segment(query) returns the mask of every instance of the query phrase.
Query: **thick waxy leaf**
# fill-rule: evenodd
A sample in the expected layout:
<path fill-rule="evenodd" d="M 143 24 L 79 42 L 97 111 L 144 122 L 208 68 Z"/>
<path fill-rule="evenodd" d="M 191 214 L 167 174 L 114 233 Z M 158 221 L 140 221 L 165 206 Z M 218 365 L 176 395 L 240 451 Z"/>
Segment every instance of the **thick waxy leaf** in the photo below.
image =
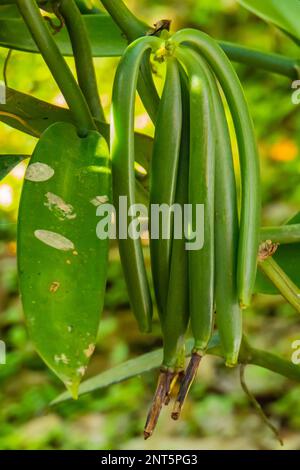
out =
<path fill-rule="evenodd" d="M 120 30 L 115 24 L 109 15 L 102 13 L 92 15 L 83 15 L 92 47 L 93 56 L 98 57 L 110 57 L 122 55 L 127 45 L 127 41 Z M 32 52 L 38 52 L 37 47 L 32 38 L 25 24 L 21 18 L 9 18 L 0 16 L 0 46 L 23 51 Z M 58 45 L 63 55 L 68 56 L 72 56 L 72 48 L 66 28 L 64 27 L 59 33 L 55 34 L 54 38 Z"/>
<path fill-rule="evenodd" d="M 72 123 L 72 117 L 68 109 L 61 108 L 35 98 L 31 96 L 17 91 L 7 87 L 6 92 L 6 104 L 0 104 L 0 120 L 12 127 L 30 135 L 38 137 L 51 125 L 57 122 L 67 122 Z M 135 145 L 136 161 L 144 168 L 148 170 L 150 158 L 152 154 L 153 138 L 139 133 L 135 133 Z M 108 142 L 110 130 L 107 123 L 96 121 L 99 131 Z"/>
<path fill-rule="evenodd" d="M 293 244 L 284 244 L 280 245 L 273 258 L 286 273 L 297 286 L 300 286 L 300 243 Z M 265 275 L 258 271 L 255 290 L 258 293 L 271 294 L 275 295 L 280 293 L 277 289 L 265 276 Z M 288 224 L 300 224 L 300 212 L 297 215 L 288 221 Z"/>
<path fill-rule="evenodd" d="M 109 164 L 109 154 L 106 142 L 97 131 L 90 132 L 86 138 L 79 138 L 75 128 L 70 123 L 56 123 L 43 134 L 36 147 L 26 172 L 20 206 L 18 226 L 18 263 L 21 297 L 28 328 L 36 349 L 47 364 L 63 381 L 74 397 L 94 349 L 104 297 L 107 269 L 108 240 L 99 240 L 96 235 L 96 227 L 99 219 L 96 215 L 97 206 L 110 199 L 111 178 Z"/>
<path fill-rule="evenodd" d="M 18 164 L 25 159 L 29 157 L 28 155 L 0 155 L 0 180 L 1 180 Z"/>
<path fill-rule="evenodd" d="M 156 368 L 158 368 L 162 361 L 163 354 L 161 349 L 159 349 L 130 360 L 108 370 L 82 383 L 79 388 L 79 395 L 90 393 L 96 390 L 102 389 L 114 384 L 124 381 L 136 376 L 150 371 Z M 65 392 L 56 399 L 52 404 L 57 404 L 63 401 L 71 399 L 71 395 L 67 392 Z"/>
<path fill-rule="evenodd" d="M 10 5 L 1 5 L 0 3 L 0 18 L 16 18 L 20 17 L 19 11 L 17 6 L 12 4 Z M 12 1 L 11 3 L 13 3 Z"/>
<path fill-rule="evenodd" d="M 294 38 L 300 40 L 300 29 L 299 25 L 300 11 L 300 1 L 298 0 L 238 0 L 240 4 L 252 12 L 266 21 L 272 23 L 287 33 Z"/>
<path fill-rule="evenodd" d="M 6 104 L 0 103 L 0 120 L 10 126 L 23 132 L 33 136 L 38 137 L 52 124 L 56 122 L 72 122 L 72 119 L 69 110 L 53 105 L 7 87 L 6 90 Z"/>

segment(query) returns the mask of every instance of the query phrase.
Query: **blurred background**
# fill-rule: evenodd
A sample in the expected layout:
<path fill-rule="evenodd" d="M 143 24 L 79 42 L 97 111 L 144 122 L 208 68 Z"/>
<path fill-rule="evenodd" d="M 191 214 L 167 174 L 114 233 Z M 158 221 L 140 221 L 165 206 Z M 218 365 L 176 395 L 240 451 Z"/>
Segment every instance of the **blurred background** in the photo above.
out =
<path fill-rule="evenodd" d="M 142 432 L 147 410 L 155 388 L 156 371 L 83 397 L 77 402 L 69 402 L 50 408 L 48 403 L 63 391 L 63 386 L 37 356 L 27 335 L 19 297 L 16 267 L 16 244 L 15 240 L 18 205 L 26 163 L 20 163 L 0 184 L 0 338 L 7 343 L 7 364 L 0 367 L 0 449 L 276 449 L 280 446 L 249 404 L 240 387 L 238 371 L 225 370 L 220 360 L 208 356 L 203 362 L 180 421 L 176 423 L 169 419 L 170 410 L 164 410 L 154 436 L 148 442 L 143 441 Z M 258 135 L 262 169 L 263 193 L 263 224 L 273 225 L 282 223 L 300 210 L 300 107 L 291 103 L 291 80 L 240 66 L 236 67 L 246 93 Z M 172 19 L 173 29 L 189 26 L 202 29 L 214 37 L 299 58 L 299 49 L 284 35 L 246 11 L 233 0 L 128 0 L 127 4 L 150 25 L 163 18 Z M 93 376 L 128 359 L 150 351 L 161 345 L 160 332 L 156 319 L 153 334 L 146 337 L 140 335 L 129 309 L 128 299 L 116 248 L 112 245 L 105 309 L 101 323 L 96 351 L 88 371 L 88 376 Z M 246 372 L 248 385 L 280 431 L 285 443 L 285 449 L 300 449 L 300 386 L 265 370 L 250 366 Z M 251 309 L 245 311 L 245 328 L 253 345 L 278 352 L 287 358 L 291 358 L 293 341 L 300 338 L 300 316 L 279 296 L 258 295 Z M 41 58 L 37 55 L 14 51 L 10 60 L 7 72 L 8 86 L 64 107 L 64 101 Z M 1 153 L 31 153 L 37 140 L 33 139 L 0 123 Z M 112 82 L 118 59 L 96 59 L 97 75 L 103 104 L 109 118 Z M 142 106 L 138 100 L 136 126 L 141 131 L 153 135 L 153 129 Z M 0 74 L 7 54 L 6 49 L 0 49 Z M 162 74 L 157 77 L 158 87 L 163 83 Z"/>

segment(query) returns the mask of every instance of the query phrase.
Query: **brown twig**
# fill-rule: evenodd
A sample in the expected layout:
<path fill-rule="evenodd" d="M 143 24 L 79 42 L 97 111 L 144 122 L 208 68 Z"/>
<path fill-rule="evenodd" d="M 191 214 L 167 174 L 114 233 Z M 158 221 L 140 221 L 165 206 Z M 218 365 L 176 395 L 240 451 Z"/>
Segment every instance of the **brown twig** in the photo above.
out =
<path fill-rule="evenodd" d="M 162 407 L 165 402 L 170 395 L 170 390 L 176 373 L 172 371 L 168 370 L 161 370 L 159 376 L 157 386 L 152 402 L 147 418 L 144 430 L 144 436 L 145 440 L 151 437 L 156 426 L 161 412 Z"/>
<path fill-rule="evenodd" d="M 196 352 L 194 352 L 187 367 L 184 378 L 182 382 L 171 416 L 173 420 L 178 420 L 180 416 L 182 409 L 191 386 L 194 380 L 198 370 L 202 358 L 203 357 Z"/>

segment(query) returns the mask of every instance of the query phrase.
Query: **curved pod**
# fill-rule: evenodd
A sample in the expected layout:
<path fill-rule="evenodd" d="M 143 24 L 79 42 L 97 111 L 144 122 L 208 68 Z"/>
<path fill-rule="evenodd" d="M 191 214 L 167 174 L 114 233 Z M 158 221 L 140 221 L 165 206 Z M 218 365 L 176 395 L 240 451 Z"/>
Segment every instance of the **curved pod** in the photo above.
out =
<path fill-rule="evenodd" d="M 170 267 L 170 262 L 173 234 L 173 219 L 174 215 L 171 209 L 175 201 L 175 197 L 181 136 L 182 118 L 182 110 L 180 78 L 178 65 L 176 59 L 172 58 L 167 58 L 167 71 L 164 89 L 158 112 L 152 155 L 150 177 L 150 214 L 152 215 L 152 208 L 167 207 L 166 217 L 164 219 L 164 225 L 155 227 L 157 232 L 158 238 L 150 237 L 150 246 L 152 273 L 155 293 L 159 312 L 163 323 L 163 319 L 166 308 Z M 159 214 L 157 210 L 155 220 L 150 217 L 151 236 L 153 226 L 159 222 Z M 169 232 L 163 235 L 163 231 Z M 164 239 L 163 236 L 168 235 Z"/>
<path fill-rule="evenodd" d="M 204 205 L 204 224 L 203 228 L 204 238 L 203 246 L 190 247 L 188 254 L 189 263 L 190 309 L 191 323 L 195 344 L 195 350 L 201 355 L 205 353 L 212 332 L 214 308 L 214 207 L 215 153 L 215 122 L 213 116 L 213 104 L 208 80 L 198 60 L 198 56 L 195 52 L 184 47 L 177 47 L 175 54 L 186 68 L 189 79 L 190 97 L 190 153 L 189 176 L 189 202 L 192 208 L 192 219 L 189 223 L 195 232 L 195 222 L 198 215 L 197 206 Z"/>
<path fill-rule="evenodd" d="M 257 147 L 252 120 L 248 108 L 241 84 L 232 65 L 216 41 L 204 33 L 191 29 L 184 29 L 175 34 L 172 39 L 176 43 L 186 43 L 196 48 L 207 61 L 212 68 L 222 87 L 230 109 L 234 123 L 239 150 L 241 169 L 242 191 L 240 222 L 240 230 L 238 256 L 237 283 L 240 304 L 244 308 L 250 304 L 256 278 L 259 237 L 261 203 L 260 184 L 260 168 Z"/>
<path fill-rule="evenodd" d="M 140 66 L 145 53 L 149 50 L 158 49 L 163 42 L 155 37 L 145 37 L 137 40 L 128 47 L 117 69 L 113 90 L 112 109 L 111 148 L 113 179 L 113 192 L 114 202 L 118 216 L 121 212 L 120 197 L 126 197 L 124 215 L 127 220 L 124 236 L 119 236 L 119 249 L 131 305 L 141 331 L 146 332 L 151 330 L 152 304 L 140 240 L 135 240 L 128 237 L 127 229 L 133 218 L 128 215 L 129 208 L 135 204 L 135 181 L 134 162 L 135 158 L 134 137 L 134 119 L 135 97 Z"/>

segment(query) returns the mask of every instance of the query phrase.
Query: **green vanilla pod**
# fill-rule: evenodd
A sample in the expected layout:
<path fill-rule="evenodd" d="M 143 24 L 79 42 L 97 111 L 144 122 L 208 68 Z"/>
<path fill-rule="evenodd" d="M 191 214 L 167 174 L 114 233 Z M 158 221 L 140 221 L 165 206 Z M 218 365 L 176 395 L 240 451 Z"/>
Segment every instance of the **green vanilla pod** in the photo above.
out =
<path fill-rule="evenodd" d="M 160 317 L 163 336 L 163 358 L 155 394 L 148 414 L 144 431 L 144 436 L 146 440 L 152 435 L 158 420 L 163 404 L 169 404 L 174 386 L 182 379 L 185 355 L 185 335 L 189 320 L 189 292 L 188 269 L 188 255 L 185 248 L 184 225 L 183 217 L 180 221 L 182 236 L 175 239 L 175 227 L 171 236 L 173 237 L 170 263 L 170 270 L 168 277 L 167 297 L 165 310 Z M 179 68 L 182 102 L 182 122 L 179 162 L 176 186 L 175 204 L 181 207 L 183 214 L 184 206 L 188 201 L 189 144 L 189 95 L 187 78 L 183 69 L 177 64 L 175 66 Z"/>
<path fill-rule="evenodd" d="M 166 308 L 170 267 L 170 261 L 172 245 L 173 219 L 174 215 L 171 208 L 175 201 L 176 186 L 181 137 L 182 117 L 181 90 L 179 70 L 176 59 L 168 57 L 166 79 L 157 117 L 150 173 L 150 246 L 152 273 L 154 288 L 159 312 L 163 319 Z M 158 207 L 166 207 L 166 215 L 163 226 L 160 222 Z M 154 220 L 152 218 L 152 212 L 156 208 Z M 157 232 L 157 238 L 153 237 L 154 231 Z"/>
<path fill-rule="evenodd" d="M 231 63 L 216 41 L 204 33 L 193 29 L 184 29 L 174 34 L 171 41 L 175 43 L 182 43 L 192 46 L 205 58 L 213 70 L 223 90 L 232 114 L 239 150 L 242 186 L 240 225 L 237 276 L 237 286 L 240 303 L 243 309 L 250 304 L 255 282 L 257 269 L 257 259 L 259 240 L 260 216 L 261 208 L 260 169 L 257 146 L 253 124 L 241 84 Z"/>
<path fill-rule="evenodd" d="M 135 196 L 135 173 L 134 162 L 135 158 L 134 137 L 134 120 L 135 98 L 140 65 L 145 53 L 149 50 L 157 50 L 163 42 L 157 38 L 151 36 L 138 39 L 129 46 L 119 64 L 116 74 L 113 91 L 112 106 L 111 149 L 113 180 L 113 194 L 115 207 L 118 215 L 121 208 L 121 197 L 125 198 L 125 208 L 127 223 L 125 227 L 118 226 L 119 238 L 119 250 L 132 310 L 136 318 L 141 331 L 146 332 L 151 331 L 152 313 L 152 303 L 140 240 L 128 236 L 128 229 L 134 217 L 128 214 L 129 209 L 136 203 Z"/>
<path fill-rule="evenodd" d="M 177 238 L 173 238 L 170 266 L 170 272 L 167 299 L 166 310 L 162 325 L 164 350 L 163 368 L 177 369 L 178 365 L 178 354 L 181 358 L 181 351 L 190 316 L 189 311 L 189 285 L 188 262 L 188 253 L 186 249 L 186 242 L 184 228 L 184 220 L 182 217 L 182 237 Z M 182 69 L 181 71 L 182 111 L 182 122 L 181 141 L 177 181 L 175 203 L 181 207 L 183 217 L 184 212 L 184 205 L 188 203 L 189 152 L 189 148 L 190 144 L 189 139 L 190 123 L 189 108 L 189 94 L 187 77 Z"/>
<path fill-rule="evenodd" d="M 178 47 L 174 53 L 186 68 L 189 79 L 190 103 L 190 152 L 189 175 L 189 203 L 192 208 L 192 220 L 188 222 L 196 236 L 196 241 L 190 242 L 188 247 L 189 267 L 190 307 L 191 326 L 195 342 L 194 349 L 200 356 L 204 355 L 212 333 L 214 314 L 214 225 L 215 173 L 215 121 L 213 113 L 213 105 L 208 78 L 199 62 L 197 53 L 185 47 Z M 199 233 L 198 221 L 202 221 L 199 215 L 200 204 L 204 209 L 204 225 L 200 227 L 204 235 L 203 240 L 197 240 Z"/>

